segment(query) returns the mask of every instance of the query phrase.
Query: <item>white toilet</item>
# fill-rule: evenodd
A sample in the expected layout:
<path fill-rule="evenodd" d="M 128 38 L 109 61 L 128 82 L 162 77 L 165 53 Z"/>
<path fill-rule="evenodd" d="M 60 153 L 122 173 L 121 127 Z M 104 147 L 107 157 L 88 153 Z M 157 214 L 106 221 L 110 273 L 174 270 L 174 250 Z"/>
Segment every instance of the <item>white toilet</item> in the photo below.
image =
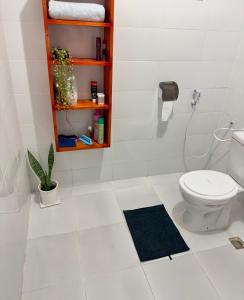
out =
<path fill-rule="evenodd" d="M 202 170 L 190 172 L 183 175 L 179 180 L 180 190 L 185 201 L 185 210 L 182 216 L 182 225 L 187 229 L 194 232 L 200 232 L 223 229 L 229 226 L 231 207 L 233 203 L 237 198 L 237 195 L 244 192 L 244 132 L 234 132 L 231 144 L 231 148 L 228 167 L 228 171 L 229 175 L 219 172 L 207 170 Z"/>

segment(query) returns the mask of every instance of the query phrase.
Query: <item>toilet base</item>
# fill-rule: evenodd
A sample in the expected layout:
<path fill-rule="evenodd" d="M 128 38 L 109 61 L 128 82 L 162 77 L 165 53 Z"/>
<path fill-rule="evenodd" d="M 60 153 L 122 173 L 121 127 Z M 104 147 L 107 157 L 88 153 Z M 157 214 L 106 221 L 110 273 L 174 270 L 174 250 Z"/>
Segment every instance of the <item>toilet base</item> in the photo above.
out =
<path fill-rule="evenodd" d="M 190 205 L 186 201 L 185 210 L 182 216 L 182 225 L 188 230 L 192 232 L 203 232 L 221 230 L 225 229 L 230 226 L 230 222 L 231 204 L 226 204 L 225 206 L 217 207 L 198 207 Z"/>

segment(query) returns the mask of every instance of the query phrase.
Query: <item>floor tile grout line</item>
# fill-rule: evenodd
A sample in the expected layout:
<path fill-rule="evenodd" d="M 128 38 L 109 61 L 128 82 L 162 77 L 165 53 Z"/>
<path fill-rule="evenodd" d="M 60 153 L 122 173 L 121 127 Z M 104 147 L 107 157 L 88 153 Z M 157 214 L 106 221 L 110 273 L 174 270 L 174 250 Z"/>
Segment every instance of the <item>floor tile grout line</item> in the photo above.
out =
<path fill-rule="evenodd" d="M 151 291 L 152 295 L 154 299 L 155 300 L 156 300 L 156 297 L 152 287 L 148 278 L 142 264 L 140 264 L 141 268 L 146 280 Z"/>
<path fill-rule="evenodd" d="M 157 191 L 154 186 L 150 186 L 152 187 L 152 189 L 156 195 L 159 199 L 161 203 L 165 206 L 163 202 L 160 197 L 159 193 Z M 165 209 L 166 209 L 166 208 L 165 207 Z"/>
<path fill-rule="evenodd" d="M 21 293 L 22 297 L 24 294 L 29 294 L 34 293 L 36 292 L 45 290 L 52 287 L 57 287 L 59 286 L 59 282 L 54 282 L 56 283 L 48 284 L 47 285 L 37 288 L 26 291 L 22 291 Z M 69 283 L 78 283 L 79 281 L 81 288 L 84 285 L 81 280 L 62 280 L 63 285 L 64 284 Z M 81 296 L 82 294 L 82 289 L 81 291 Z"/>
<path fill-rule="evenodd" d="M 114 274 L 120 272 L 141 266 L 140 261 L 138 258 L 137 263 L 127 267 L 121 268 L 117 270 L 107 272 L 103 274 L 98 274 L 87 277 L 83 277 L 81 276 L 79 282 L 80 280 L 80 285 L 84 287 L 85 294 L 86 300 L 89 298 L 87 298 L 86 287 L 86 281 L 91 279 L 94 278 L 104 275 Z M 74 234 L 76 238 L 76 240 L 78 244 L 76 247 L 79 253 L 79 263 L 81 271 L 82 271 L 82 261 L 80 253 L 79 241 L 79 237 L 78 234 L 82 231 L 73 231 L 72 234 Z M 22 294 L 31 293 L 37 291 L 44 290 L 47 288 L 58 285 L 58 283 L 53 283 L 42 287 L 27 291 L 22 291 Z M 102 227 L 108 227 L 110 226 L 123 224 L 125 224 L 121 222 L 119 223 L 106 225 L 104 226 L 99 226 Z M 56 234 L 57 235 L 53 235 L 50 237 L 56 237 L 64 234 Z M 68 280 L 64 280 L 64 282 L 71 282 Z M 74 282 L 75 282 L 75 280 L 71 280 Z M 65 233 L 65 234 L 69 234 L 70 233 Z M 137 253 L 135 249 L 136 255 Z M 98 226 L 96 229 L 99 228 Z M 93 229 L 95 228 L 90 228 Z"/>
<path fill-rule="evenodd" d="M 23 291 L 22 289 L 22 295 L 24 294 L 28 294 L 44 290 L 51 287 L 57 286 L 57 284 L 55 283 L 51 284 L 49 284 L 41 287 L 32 289 L 31 290 Z"/>
<path fill-rule="evenodd" d="M 49 238 L 51 237 L 64 235 L 73 234 L 77 232 L 79 233 L 80 232 L 91 230 L 93 230 L 101 228 L 108 227 L 114 225 L 124 224 L 124 220 L 119 221 L 121 222 L 116 222 L 108 224 L 100 225 L 92 227 L 86 228 L 81 229 L 77 228 L 71 231 L 61 233 L 57 233 L 48 235 L 40 236 L 33 238 L 28 238 L 27 241 L 31 241 L 44 238 Z"/>
<path fill-rule="evenodd" d="M 216 246 L 209 248 L 198 250 L 192 250 L 192 253 L 197 255 L 198 254 L 204 252 L 213 250 L 224 247 L 228 247 L 232 245 L 230 244 L 231 243 L 227 244 Z"/>
<path fill-rule="evenodd" d="M 77 193 L 72 192 L 72 196 L 73 198 L 78 197 L 88 196 L 89 195 L 101 193 L 109 193 L 113 191 L 112 189 L 101 189 L 103 190 L 95 191 L 90 191 L 89 193 L 89 191 L 79 194 L 75 194 Z"/>
<path fill-rule="evenodd" d="M 204 274 L 207 278 L 211 285 L 214 289 L 220 300 L 223 300 L 223 297 L 222 297 L 220 292 L 219 289 L 218 289 L 209 275 L 209 274 L 205 268 L 204 268 L 199 259 L 197 255 L 197 253 L 193 253 L 194 258 L 196 259 L 197 263 L 203 272 Z M 211 251 L 212 250 L 217 248 L 212 248 L 212 249 L 200 251 L 201 252 Z M 219 246 L 221 247 L 216 247 L 218 248 L 227 247 L 225 246 Z"/>
<path fill-rule="evenodd" d="M 65 234 L 77 232 L 85 230 L 94 229 L 101 227 L 110 226 L 108 225 L 118 224 L 122 223 L 123 219 L 122 217 L 120 222 L 115 222 L 107 224 L 99 225 L 86 228 L 80 229 L 78 224 L 79 224 L 78 220 L 77 215 L 78 214 L 74 213 L 74 217 L 75 221 L 74 227 L 75 229 L 71 231 L 65 232 L 60 233 L 56 234 L 45 235 L 32 238 L 27 238 L 27 240 L 33 240 L 41 238 L 49 237 L 52 236 Z M 108 191 L 108 190 L 106 191 L 100 191 L 92 193 L 77 195 L 77 197 L 82 196 L 84 196 L 99 193 L 111 193 L 114 199 L 114 201 L 118 207 L 119 210 L 122 215 L 121 210 L 118 204 L 118 202 L 116 198 L 116 196 L 112 190 Z M 73 199 L 69 201 L 75 213 L 74 206 L 74 199 Z M 73 195 L 72 193 L 72 197 L 76 197 Z"/>
<path fill-rule="evenodd" d="M 110 273 L 110 272 L 107 274 L 112 274 L 124 271 L 124 270 L 128 270 L 136 267 L 139 266 L 142 271 L 147 282 L 151 292 L 154 299 L 155 300 L 156 300 L 156 298 L 153 291 L 151 286 L 146 275 L 139 257 L 130 231 L 124 214 L 122 209 L 119 206 L 122 215 L 122 222 L 116 224 L 124 224 L 131 241 L 132 244 L 137 257 L 138 263 L 139 264 L 134 266 L 123 268 L 121 269 Z M 112 192 L 114 195 L 116 201 L 119 207 L 118 201 L 114 189 Z M 99 275 L 95 276 L 92 276 L 93 278 L 99 276 Z M 88 298 L 86 299 L 88 300 Z"/>
<path fill-rule="evenodd" d="M 114 274 L 126 271 L 127 270 L 135 269 L 136 268 L 140 268 L 140 263 L 136 264 L 129 266 L 107 272 L 103 273 L 104 274 L 98 273 L 94 275 L 89 275 L 86 279 L 85 277 L 85 281 L 93 280 L 94 279 L 104 276 L 114 275 Z"/>
<path fill-rule="evenodd" d="M 83 278 L 83 272 L 82 257 L 81 252 L 82 254 L 80 243 L 79 234 L 78 236 L 78 231 L 76 231 L 75 234 L 77 245 L 76 245 L 78 253 L 79 262 L 80 276 L 81 287 L 83 287 L 85 292 L 85 296 L 86 300 L 87 300 L 86 290 L 85 283 L 85 278 Z M 81 290 L 81 296 L 82 294 L 82 288 Z"/>
<path fill-rule="evenodd" d="M 139 257 L 135 265 L 134 263 L 133 265 L 118 269 L 119 270 L 110 271 L 103 274 L 104 275 L 114 274 L 126 270 L 140 266 L 140 262 Z M 115 225 L 126 225 L 123 227 L 127 228 L 125 220 L 123 219 L 121 222 L 97 227 L 96 229 L 100 228 L 109 227 Z M 90 279 L 95 278 L 103 275 L 101 274 L 98 274 L 94 275 L 90 275 L 89 277 L 85 277 L 84 280 L 85 283 L 88 280 L 92 280 Z M 138 257 L 137 253 L 138 252 L 134 249 L 136 253 L 137 258 Z M 78 234 L 82 231 L 77 231 L 77 235 Z M 93 229 L 95 228 L 90 228 Z M 134 243 L 133 244 L 134 246 Z"/>
<path fill-rule="evenodd" d="M 86 278 L 84 277 L 85 278 L 81 278 L 81 295 L 82 297 L 83 295 L 82 287 L 84 290 L 84 295 L 85 299 L 83 300 L 88 300 L 87 291 L 86 282 Z M 77 237 L 79 246 L 78 245 L 79 250 L 80 264 L 81 273 L 81 277 L 82 277 L 82 265 L 81 260 L 82 262 L 81 253 L 79 241 L 78 232 L 76 233 Z"/>
<path fill-rule="evenodd" d="M 96 229 L 98 228 L 107 226 L 112 225 L 119 224 L 123 223 L 123 218 L 121 215 L 121 221 L 119 222 L 114 222 L 109 224 L 99 225 L 92 227 L 88 228 L 80 229 L 78 223 L 79 225 L 78 217 L 76 213 L 75 214 L 76 220 L 76 224 L 77 232 L 84 231 L 82 230 Z M 115 202 L 118 207 L 118 211 L 119 210 L 121 214 L 121 212 L 120 208 L 117 202 L 115 194 L 111 191 L 107 191 L 105 192 L 111 193 L 113 200 L 114 204 Z M 100 193 L 102 192 L 97 192 Z M 74 203 L 73 204 L 74 206 Z"/>

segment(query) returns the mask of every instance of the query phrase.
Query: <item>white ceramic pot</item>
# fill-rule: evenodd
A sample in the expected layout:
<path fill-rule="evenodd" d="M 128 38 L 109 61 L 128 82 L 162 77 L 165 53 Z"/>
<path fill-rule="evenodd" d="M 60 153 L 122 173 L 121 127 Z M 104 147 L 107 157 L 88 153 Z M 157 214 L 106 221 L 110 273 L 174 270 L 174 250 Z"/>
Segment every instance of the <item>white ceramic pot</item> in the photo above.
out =
<path fill-rule="evenodd" d="M 53 190 L 49 191 L 45 191 L 41 190 L 41 184 L 39 184 L 38 188 L 40 192 L 41 200 L 42 204 L 46 206 L 48 206 L 56 204 L 58 201 L 58 183 L 57 181 L 53 181 L 54 184 L 56 184 L 56 186 Z"/>

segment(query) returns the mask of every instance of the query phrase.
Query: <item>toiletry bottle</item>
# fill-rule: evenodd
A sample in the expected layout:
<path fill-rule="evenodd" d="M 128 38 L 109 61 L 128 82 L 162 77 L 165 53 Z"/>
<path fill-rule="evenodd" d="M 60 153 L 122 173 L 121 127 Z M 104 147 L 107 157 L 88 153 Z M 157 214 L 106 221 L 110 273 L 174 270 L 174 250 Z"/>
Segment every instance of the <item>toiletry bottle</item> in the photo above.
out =
<path fill-rule="evenodd" d="M 94 117 L 93 116 L 94 124 L 93 126 L 94 130 L 93 134 L 93 138 L 97 143 L 98 141 L 98 122 L 99 118 L 103 115 L 101 115 L 101 111 L 99 110 L 95 110 Z"/>
<path fill-rule="evenodd" d="M 105 94 L 103 93 L 98 93 L 97 96 L 97 101 L 98 105 L 104 105 L 105 103 Z"/>
<path fill-rule="evenodd" d="M 102 55 L 102 60 L 105 61 L 107 60 L 107 44 L 105 40 L 103 40 Z"/>
<path fill-rule="evenodd" d="M 93 137 L 93 133 L 92 126 L 88 126 L 87 135 L 90 139 L 91 138 Z"/>
<path fill-rule="evenodd" d="M 99 117 L 98 122 L 98 144 L 103 144 L 104 142 L 104 117 Z"/>
<path fill-rule="evenodd" d="M 97 101 L 97 82 L 95 81 L 91 81 L 91 97 L 93 102 L 96 103 Z"/>
<path fill-rule="evenodd" d="M 99 37 L 97 37 L 96 40 L 96 60 L 100 61 L 101 60 L 102 46 L 101 38 Z"/>

